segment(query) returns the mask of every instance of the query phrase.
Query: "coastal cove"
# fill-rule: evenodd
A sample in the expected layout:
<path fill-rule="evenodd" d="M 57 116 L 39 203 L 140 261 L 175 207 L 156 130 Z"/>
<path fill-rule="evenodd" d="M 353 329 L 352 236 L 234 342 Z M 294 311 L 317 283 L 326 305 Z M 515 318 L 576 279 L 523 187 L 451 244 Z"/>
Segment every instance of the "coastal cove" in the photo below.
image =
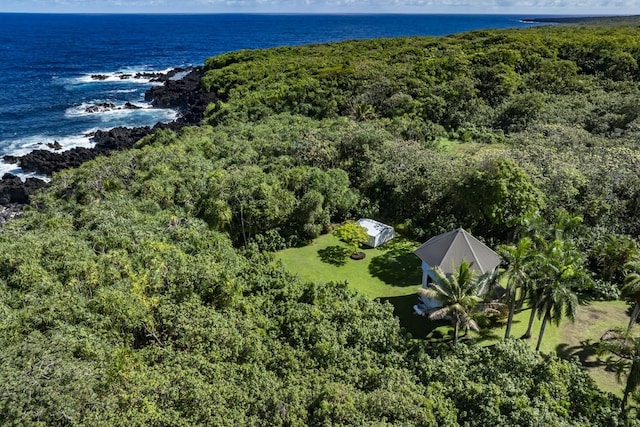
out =
<path fill-rule="evenodd" d="M 146 75 L 199 65 L 208 57 L 235 50 L 330 42 L 351 39 L 424 35 L 441 35 L 486 28 L 527 27 L 533 25 L 521 23 L 521 16 L 493 15 L 346 15 L 102 15 L 38 15 L 0 14 L 0 117 L 0 155 L 23 155 L 36 149 L 65 150 L 75 147 L 89 147 L 94 144 L 87 135 L 117 127 L 153 126 L 156 122 L 169 122 L 176 117 L 172 109 L 154 108 L 145 100 L 144 93 L 156 83 Z M 14 166 L 0 163 L 0 172 L 10 172 L 28 176 Z"/>
<path fill-rule="evenodd" d="M 57 141 L 46 149 L 38 148 L 21 156 L 5 155 L 2 160 L 7 164 L 16 164 L 22 172 L 33 173 L 40 177 L 49 177 L 54 173 L 69 168 L 78 166 L 101 155 L 107 155 L 112 152 L 132 148 L 136 142 L 160 129 L 169 129 L 176 131 L 187 125 L 196 125 L 203 119 L 205 110 L 208 104 L 216 101 L 215 95 L 202 91 L 200 84 L 203 73 L 202 67 L 178 71 L 180 78 L 176 80 L 169 78 L 177 72 L 154 73 L 154 78 L 163 81 L 163 85 L 154 87 L 145 92 L 145 99 L 152 107 L 169 108 L 176 112 L 177 118 L 169 123 L 157 123 L 153 126 L 119 127 L 107 130 L 97 130 L 86 136 L 93 145 L 86 147 L 74 147 L 63 151 Z M 48 180 L 30 176 L 23 180 L 10 173 L 5 173 L 0 180 L 0 224 L 20 213 L 22 206 L 29 202 L 30 195 L 47 186 Z"/>
<path fill-rule="evenodd" d="M 188 78 L 182 84 L 174 82 L 184 79 L 188 71 L 208 57 L 228 51 L 384 37 L 413 36 L 435 36 L 486 28 L 527 28 L 535 24 L 522 22 L 522 17 L 512 15 L 82 15 L 0 14 L 0 126 L 0 176 L 9 173 L 0 182 L 0 206 L 6 206 L 0 218 L 11 218 L 37 189 L 44 187 L 52 173 L 78 165 L 99 155 L 132 147 L 137 140 L 159 127 L 177 128 L 186 124 L 198 124 L 209 99 L 204 98 L 194 104 L 199 82 Z M 166 80 L 171 87 L 161 95 Z M 168 96 L 179 91 L 184 95 Z"/>

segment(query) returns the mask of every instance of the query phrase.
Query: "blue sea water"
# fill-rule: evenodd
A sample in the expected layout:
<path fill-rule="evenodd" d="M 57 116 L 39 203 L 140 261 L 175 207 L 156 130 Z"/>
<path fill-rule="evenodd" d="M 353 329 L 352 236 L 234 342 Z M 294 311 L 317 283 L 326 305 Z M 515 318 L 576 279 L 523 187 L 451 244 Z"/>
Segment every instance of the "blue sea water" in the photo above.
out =
<path fill-rule="evenodd" d="M 65 149 L 91 145 L 87 134 L 95 130 L 124 126 L 152 125 L 159 121 L 171 121 L 175 116 L 175 111 L 152 108 L 144 102 L 144 93 L 152 84 L 149 79 L 121 78 L 122 74 L 133 74 L 202 64 L 207 57 L 234 50 L 371 38 L 419 35 L 442 35 L 487 28 L 527 27 L 533 25 L 521 22 L 524 16 L 500 15 L 251 15 L 247 14 L 211 15 L 70 15 L 0 14 L 0 156 L 7 154 L 20 155 L 37 148 L 48 149 L 47 144 L 56 141 Z M 15 166 L 0 162 L 0 174 L 10 172 L 25 176 Z M 115 104 L 116 109 L 87 112 L 88 108 L 103 103 Z M 120 109 L 127 101 L 143 108 L 136 110 Z M 107 76 L 104 80 L 91 79 L 96 74 Z"/>

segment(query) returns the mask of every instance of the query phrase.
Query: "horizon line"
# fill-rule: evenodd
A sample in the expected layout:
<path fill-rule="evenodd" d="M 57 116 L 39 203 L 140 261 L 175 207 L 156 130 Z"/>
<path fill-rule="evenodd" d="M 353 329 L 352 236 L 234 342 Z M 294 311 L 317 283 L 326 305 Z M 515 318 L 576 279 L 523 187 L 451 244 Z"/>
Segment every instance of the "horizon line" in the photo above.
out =
<path fill-rule="evenodd" d="M 359 15 L 363 16 L 372 15 L 465 15 L 494 16 L 498 15 L 509 16 L 531 14 L 527 12 L 496 13 L 450 12 L 380 12 L 373 11 L 369 12 L 47 12 L 17 11 L 0 11 L 0 14 L 46 15 Z M 625 18 L 634 17 L 640 17 L 640 14 L 610 14 L 606 13 L 598 14 L 589 13 L 583 14 L 576 14 L 572 13 L 566 14 L 546 13 L 542 13 L 537 15 L 543 17 L 568 17 L 601 18 L 621 17 Z"/>

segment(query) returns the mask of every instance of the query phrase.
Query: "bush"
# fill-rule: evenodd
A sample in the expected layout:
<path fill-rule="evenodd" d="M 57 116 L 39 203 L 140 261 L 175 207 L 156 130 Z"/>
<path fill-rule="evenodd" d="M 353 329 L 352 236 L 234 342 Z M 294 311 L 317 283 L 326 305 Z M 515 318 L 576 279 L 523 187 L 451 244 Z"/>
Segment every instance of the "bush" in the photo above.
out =
<path fill-rule="evenodd" d="M 593 284 L 590 288 L 586 290 L 586 293 L 595 300 L 604 301 L 611 301 L 620 299 L 621 293 L 620 288 L 615 284 L 605 280 L 601 279 L 597 279 L 592 282 Z"/>

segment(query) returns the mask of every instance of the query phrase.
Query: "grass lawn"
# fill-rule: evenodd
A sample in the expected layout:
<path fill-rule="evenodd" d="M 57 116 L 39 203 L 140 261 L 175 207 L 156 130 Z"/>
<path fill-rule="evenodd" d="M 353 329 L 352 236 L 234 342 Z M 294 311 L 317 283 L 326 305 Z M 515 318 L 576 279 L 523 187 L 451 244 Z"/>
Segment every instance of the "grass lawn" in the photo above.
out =
<path fill-rule="evenodd" d="M 421 286 L 422 272 L 420 259 L 413 254 L 413 250 L 418 247 L 420 243 L 398 237 L 378 248 L 363 248 L 366 258 L 358 261 L 350 259 L 346 245 L 331 234 L 321 236 L 305 247 L 287 249 L 276 253 L 276 258 L 282 261 L 287 268 L 305 281 L 316 282 L 347 281 L 350 287 L 371 298 L 390 302 L 394 307 L 394 315 L 400 318 L 402 326 L 415 336 L 425 336 L 428 325 L 425 318 L 415 315 L 412 308 L 417 302 L 416 289 Z"/>
<path fill-rule="evenodd" d="M 629 318 L 627 314 L 628 304 L 622 301 L 595 301 L 588 304 L 578 306 L 575 322 L 565 319 L 557 327 L 555 324 L 547 325 L 541 346 L 541 351 L 546 353 L 553 352 L 564 358 L 577 358 L 598 384 L 601 389 L 622 396 L 623 385 L 617 382 L 615 373 L 607 369 L 606 356 L 596 356 L 596 350 L 600 337 L 609 329 L 616 327 L 626 328 Z M 512 336 L 519 337 L 523 335 L 526 330 L 530 314 L 528 309 L 516 314 L 512 331 Z M 532 331 L 532 336 L 529 340 L 532 349 L 536 347 L 541 321 L 536 318 Z M 504 334 L 504 328 L 491 330 L 501 338 Z"/>
<path fill-rule="evenodd" d="M 401 238 L 397 238 L 387 243 L 380 248 L 362 248 L 367 257 L 362 260 L 353 260 L 349 258 L 349 252 L 346 245 L 331 234 L 326 234 L 313 241 L 310 245 L 300 248 L 293 248 L 278 252 L 275 256 L 282 261 L 290 271 L 299 275 L 301 279 L 312 282 L 347 281 L 351 287 L 372 298 L 400 296 L 410 294 L 415 295 L 416 288 L 420 286 L 422 274 L 420 261 L 412 252 L 418 245 L 414 242 Z"/>
<path fill-rule="evenodd" d="M 447 336 L 451 333 L 452 328 L 431 322 L 425 318 L 414 314 L 412 307 L 417 303 L 416 289 L 421 285 L 421 261 L 412 253 L 419 243 L 399 237 L 376 249 L 364 249 L 367 258 L 358 261 L 350 260 L 347 246 L 330 234 L 319 237 L 306 247 L 289 249 L 276 253 L 276 257 L 291 271 L 304 280 L 314 282 L 347 281 L 350 287 L 371 298 L 390 302 L 394 307 L 394 313 L 399 319 L 402 326 L 416 338 Z M 553 324 L 547 325 L 541 348 L 541 352 L 557 352 L 561 357 L 578 359 L 596 381 L 601 389 L 622 395 L 622 385 L 617 382 L 615 374 L 606 369 L 606 356 L 598 357 L 595 352 L 599 339 L 606 330 L 615 327 L 626 327 L 628 321 L 627 304 L 621 301 L 595 302 L 578 307 L 575 323 L 564 319 L 559 327 Z M 504 337 L 504 325 L 492 328 L 485 328 L 480 335 L 473 335 L 483 345 L 489 345 Z M 515 315 L 511 336 L 520 337 L 525 332 L 531 310 L 523 310 Z M 532 348 L 536 346 L 541 320 L 535 319 L 532 337 L 528 340 Z"/>

